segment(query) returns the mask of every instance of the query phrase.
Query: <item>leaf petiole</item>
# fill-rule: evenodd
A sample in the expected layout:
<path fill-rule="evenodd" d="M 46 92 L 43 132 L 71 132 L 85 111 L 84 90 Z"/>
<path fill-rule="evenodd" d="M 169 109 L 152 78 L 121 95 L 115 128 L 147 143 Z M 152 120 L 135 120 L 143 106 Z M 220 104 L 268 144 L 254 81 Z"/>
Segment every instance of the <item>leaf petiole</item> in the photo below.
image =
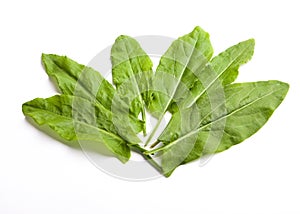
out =
<path fill-rule="evenodd" d="M 146 147 L 150 142 L 154 136 L 163 118 L 163 115 L 161 115 L 155 126 L 151 132 L 151 133 L 147 140 L 146 141 L 144 146 Z"/>
<path fill-rule="evenodd" d="M 161 141 L 157 140 L 150 146 L 151 149 L 157 146 L 160 142 Z"/>
<path fill-rule="evenodd" d="M 149 151 L 141 147 L 137 144 L 132 144 L 128 146 L 132 149 L 132 150 L 137 152 L 142 155 L 144 159 L 148 161 L 148 163 L 152 165 L 159 173 L 162 173 L 163 171 L 161 166 L 152 158 L 150 154 L 144 154 Z"/>

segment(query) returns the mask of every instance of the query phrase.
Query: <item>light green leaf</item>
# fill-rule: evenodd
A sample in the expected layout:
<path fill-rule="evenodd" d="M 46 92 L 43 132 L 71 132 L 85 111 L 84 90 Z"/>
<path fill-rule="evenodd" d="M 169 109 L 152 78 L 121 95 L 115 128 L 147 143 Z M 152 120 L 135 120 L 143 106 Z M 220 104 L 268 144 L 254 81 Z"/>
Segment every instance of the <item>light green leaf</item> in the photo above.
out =
<path fill-rule="evenodd" d="M 200 27 L 196 27 L 192 32 L 174 41 L 166 52 L 162 57 L 156 71 L 153 81 L 154 92 L 153 92 L 151 101 L 148 108 L 152 115 L 158 118 L 158 122 L 148 139 L 147 143 L 150 141 L 157 129 L 166 111 L 172 109 L 171 105 L 175 102 L 178 102 L 186 98 L 187 95 L 197 80 L 195 73 L 203 69 L 213 54 L 213 50 L 209 38 L 209 34 L 204 31 Z"/>
<path fill-rule="evenodd" d="M 91 68 L 80 64 L 64 56 L 42 54 L 42 61 L 47 73 L 54 81 L 62 94 L 45 99 L 38 98 L 23 104 L 23 113 L 41 127 L 47 133 L 51 135 L 50 128 L 57 135 L 59 140 L 71 144 L 75 142 L 87 142 L 93 145 L 103 145 L 115 156 L 124 163 L 130 158 L 130 150 L 137 152 L 141 155 L 161 173 L 168 178 L 178 166 L 192 161 L 207 155 L 218 153 L 244 141 L 258 131 L 268 120 L 285 97 L 289 88 L 288 84 L 278 81 L 269 81 L 231 84 L 237 79 L 240 66 L 248 62 L 252 57 L 254 51 L 255 41 L 251 39 L 238 43 L 211 59 L 213 52 L 208 33 L 197 26 L 192 32 L 175 40 L 161 58 L 154 75 L 152 71 L 152 62 L 136 40 L 128 36 L 119 36 L 112 47 L 111 54 L 113 81 L 115 87 L 102 77 L 100 73 Z M 144 145 L 140 145 L 140 139 L 135 135 L 142 130 L 146 135 L 146 108 L 158 121 Z M 148 148 L 147 144 L 152 140 L 167 111 L 172 114 L 171 120 L 155 142 Z M 161 158 L 160 164 L 156 163 L 156 158 Z"/>
<path fill-rule="evenodd" d="M 152 62 L 148 55 L 144 51 L 136 40 L 128 36 L 121 35 L 117 38 L 111 50 L 111 56 L 112 68 L 113 82 L 120 91 L 120 93 L 125 93 L 128 99 L 130 96 L 129 102 L 132 102 L 131 106 L 131 110 L 136 117 L 142 112 L 142 119 L 145 123 L 146 118 L 145 109 L 145 103 L 147 104 L 149 101 L 149 88 L 150 80 L 153 74 L 152 69 Z M 122 84 L 126 84 L 126 87 L 119 88 Z M 146 134 L 145 129 L 143 134 Z"/>
<path fill-rule="evenodd" d="M 213 50 L 209 38 L 209 34 L 197 26 L 192 32 L 179 38 L 173 42 L 161 59 L 156 71 L 153 84 L 155 89 L 161 93 L 153 93 L 151 102 L 148 109 L 157 117 L 158 117 L 165 113 L 168 108 L 174 101 L 178 102 L 186 97 L 188 89 L 192 88 L 197 80 L 195 73 L 204 68 L 206 64 L 213 54 Z"/>
<path fill-rule="evenodd" d="M 238 71 L 240 66 L 247 63 L 247 62 L 251 60 L 252 57 L 254 52 L 255 41 L 254 39 L 251 39 L 244 41 L 237 44 L 229 48 L 212 59 L 211 62 L 212 69 L 218 74 L 218 77 L 224 86 L 231 83 L 234 82 L 238 75 Z"/>
<path fill-rule="evenodd" d="M 186 99 L 179 103 L 178 104 L 180 109 L 182 109 L 190 107 L 197 102 L 197 101 L 208 89 L 216 87 L 224 86 L 231 83 L 236 79 L 238 75 L 238 71 L 240 66 L 246 63 L 251 59 L 254 52 L 254 47 L 255 43 L 254 39 L 250 39 L 239 43 L 229 48 L 212 59 L 210 63 L 207 64 L 205 69 L 203 69 L 197 73 L 197 80 L 194 85 L 190 90 L 190 92 L 186 98 Z"/>
<path fill-rule="evenodd" d="M 158 140 L 163 142 L 164 146 L 145 153 L 150 154 L 154 152 L 163 151 L 162 160 L 162 167 L 165 173 L 172 171 L 180 164 L 189 162 L 198 158 L 206 154 L 211 154 L 223 151 L 243 141 L 258 131 L 267 121 L 275 110 L 283 100 L 289 88 L 288 84 L 277 81 L 268 81 L 264 82 L 242 83 L 227 85 L 224 90 L 225 98 L 224 102 L 227 114 L 220 114 L 224 111 L 217 108 L 211 109 L 209 113 L 206 108 L 208 108 L 209 97 L 203 97 L 196 102 L 200 112 L 196 113 L 196 106 L 174 114 L 172 119 Z M 201 112 L 203 106 L 206 113 Z M 221 104 L 219 108 L 224 108 Z"/>
<path fill-rule="evenodd" d="M 106 80 L 103 77 L 100 73 L 89 67 L 80 64 L 65 56 L 60 56 L 52 54 L 42 54 L 42 61 L 44 65 L 45 69 L 47 73 L 55 82 L 62 93 L 68 95 L 72 95 L 84 98 L 90 101 L 101 105 L 107 109 L 107 110 L 111 111 L 112 106 L 116 91 L 112 85 Z M 136 133 L 140 132 L 145 126 L 144 122 L 140 121 L 134 114 L 136 113 L 130 113 L 129 116 L 130 124 Z M 123 110 L 127 113 L 126 109 L 130 108 L 123 102 L 121 104 L 119 101 L 119 111 Z"/>
<path fill-rule="evenodd" d="M 90 141 L 96 143 L 102 143 L 124 163 L 130 158 L 130 150 L 127 144 L 127 142 L 118 135 L 114 125 L 111 120 L 111 112 L 108 111 L 100 105 L 95 105 L 85 99 L 82 98 L 64 95 L 58 95 L 45 99 L 38 98 L 23 104 L 22 108 L 24 115 L 31 118 L 39 125 L 47 125 L 61 137 L 69 142 L 76 141 Z M 127 138 L 131 138 L 129 134 Z"/>

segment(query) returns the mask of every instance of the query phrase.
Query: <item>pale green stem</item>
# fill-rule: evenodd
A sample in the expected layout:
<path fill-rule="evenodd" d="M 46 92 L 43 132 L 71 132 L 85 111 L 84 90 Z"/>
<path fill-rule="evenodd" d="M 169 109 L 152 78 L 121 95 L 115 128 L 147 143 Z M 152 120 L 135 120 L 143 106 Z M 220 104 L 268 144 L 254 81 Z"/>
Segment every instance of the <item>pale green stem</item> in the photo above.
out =
<path fill-rule="evenodd" d="M 142 112 L 142 120 L 146 123 L 146 116 L 145 110 L 144 106 L 145 106 L 143 101 L 143 106 L 142 110 L 141 114 Z M 146 136 L 147 132 L 146 131 L 146 124 L 145 124 L 144 123 L 143 131 L 143 135 Z"/>
<path fill-rule="evenodd" d="M 162 120 L 164 115 L 162 114 L 156 124 L 149 137 L 148 138 L 145 143 L 145 146 L 147 146 L 150 142 L 154 136 Z"/>
<path fill-rule="evenodd" d="M 143 148 L 138 145 L 134 144 L 130 145 L 129 145 L 132 149 L 142 155 L 144 158 L 146 160 L 160 173 L 162 174 L 163 171 L 160 165 L 154 160 L 153 159 L 150 155 L 144 153 L 148 151 L 149 150 L 147 150 Z"/>

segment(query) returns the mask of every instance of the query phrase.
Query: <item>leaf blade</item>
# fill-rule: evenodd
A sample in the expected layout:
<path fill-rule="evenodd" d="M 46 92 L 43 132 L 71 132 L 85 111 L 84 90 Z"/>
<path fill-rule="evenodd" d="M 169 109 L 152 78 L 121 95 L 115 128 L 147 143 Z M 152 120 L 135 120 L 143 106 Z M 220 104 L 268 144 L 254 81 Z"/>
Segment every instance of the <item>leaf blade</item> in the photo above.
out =
<path fill-rule="evenodd" d="M 54 81 L 59 89 L 63 94 L 76 96 L 81 97 L 90 101 L 101 105 L 110 111 L 112 107 L 116 93 L 116 91 L 112 85 L 98 72 L 91 68 L 78 63 L 71 59 L 65 56 L 61 56 L 53 54 L 42 54 L 42 61 L 45 68 L 46 72 Z M 139 132 L 145 127 L 145 123 L 141 121 L 131 112 L 128 116 L 129 116 L 130 124 L 137 134 Z M 119 102 L 119 108 L 123 109 L 123 111 L 127 111 L 127 105 L 123 102 Z"/>
<path fill-rule="evenodd" d="M 225 87 L 225 93 L 226 101 L 225 105 L 228 113 L 225 115 L 214 116 L 211 121 L 200 120 L 202 121 L 197 127 L 192 130 L 186 130 L 182 132 L 182 128 L 175 125 L 175 123 L 178 119 L 173 123 L 172 122 L 167 126 L 166 130 L 172 130 L 172 132 L 177 132 L 177 139 L 170 141 L 170 131 L 160 136 L 160 140 L 164 142 L 165 146 L 148 152 L 151 153 L 160 151 L 164 151 L 168 155 L 163 156 L 162 164 L 163 169 L 170 171 L 174 170 L 179 165 L 183 163 L 187 163 L 200 157 L 205 154 L 217 153 L 225 150 L 236 144 L 240 143 L 258 131 L 267 121 L 284 98 L 289 88 L 288 84 L 278 81 L 264 81 L 266 82 L 243 83 L 229 85 Z M 192 146 L 184 145 L 190 149 L 178 155 L 179 157 L 174 165 L 174 161 L 171 163 L 167 160 L 171 157 L 177 156 L 173 154 L 178 149 L 176 145 L 185 144 L 191 143 L 191 141 L 196 143 Z M 210 132 L 213 132 L 210 145 L 206 144 L 209 138 Z M 184 115 L 183 118 L 190 117 L 192 112 L 193 111 L 187 110 L 186 111 L 188 115 Z M 203 103 L 207 101 L 203 99 L 198 101 L 197 105 L 203 106 Z M 223 123 L 225 126 L 223 130 L 218 130 Z M 179 113 L 175 113 L 173 117 L 178 117 Z M 221 140 L 218 145 L 218 139 Z M 218 109 L 214 109 L 214 111 L 218 111 Z"/>
<path fill-rule="evenodd" d="M 162 57 L 156 71 L 153 83 L 159 92 L 163 92 L 164 94 L 154 93 L 155 100 L 150 103 L 149 110 L 157 117 L 165 113 L 174 100 L 177 102 L 185 98 L 187 91 L 182 87 L 189 88 L 198 80 L 193 73 L 194 72 L 205 65 L 211 57 L 213 53 L 213 49 L 210 42 L 209 34 L 199 27 L 195 27 L 192 32 L 181 37 L 174 41 L 166 52 Z M 171 78 L 174 78 L 174 83 L 163 84 L 163 87 L 158 85 L 162 85 L 160 81 L 167 81 Z M 158 81 L 157 85 L 154 81 Z"/>
<path fill-rule="evenodd" d="M 179 104 L 181 109 L 188 108 L 195 104 L 197 100 L 201 98 L 205 92 L 211 88 L 216 87 L 224 86 L 234 82 L 238 75 L 238 71 L 240 66 L 248 62 L 252 58 L 254 51 L 255 41 L 254 39 L 250 39 L 232 46 L 213 58 L 210 63 L 207 64 L 205 68 L 198 72 L 197 76 L 200 81 L 196 82 L 191 90 L 190 96 L 185 100 Z"/>
<path fill-rule="evenodd" d="M 102 118 L 93 116 L 94 110 L 92 107 L 98 108 L 100 106 L 95 106 L 84 99 L 80 98 L 75 98 L 71 96 L 61 95 L 62 96 L 57 95 L 46 99 L 38 98 L 23 104 L 22 108 L 24 115 L 31 118 L 39 125 L 47 125 L 61 137 L 69 142 L 74 141 L 86 140 L 104 144 L 110 151 L 118 157 L 118 159 L 124 163 L 130 158 L 130 151 L 126 141 L 121 138 L 113 127 L 109 117 L 105 114 L 109 113 L 107 112 L 102 113 Z M 74 105 L 74 99 L 78 100 L 75 102 L 80 102 L 80 105 Z M 78 114 L 74 115 L 74 111 L 79 111 Z M 104 109 L 99 109 L 97 110 L 101 111 Z M 74 109 L 75 106 L 78 109 Z M 84 113 L 81 111 L 84 109 Z"/>
<path fill-rule="evenodd" d="M 111 51 L 112 73 L 113 77 L 113 81 L 120 93 L 125 93 L 124 90 L 126 91 L 126 95 L 130 97 L 129 101 L 132 101 L 131 109 L 135 116 L 137 117 L 141 111 L 142 115 L 142 119 L 145 123 L 146 117 L 145 110 L 145 106 L 149 101 L 149 83 L 152 76 L 152 68 L 153 64 L 150 58 L 141 47 L 135 39 L 128 36 L 123 35 L 118 37 L 112 47 Z M 125 83 L 126 87 L 123 87 Z M 144 129 L 144 134 L 146 134 L 145 131 Z"/>
<path fill-rule="evenodd" d="M 213 70 L 217 72 L 215 73 L 221 74 L 220 77 L 221 80 L 223 85 L 226 85 L 232 83 L 236 78 L 238 74 L 238 70 L 241 65 L 245 64 L 249 61 L 250 61 L 254 53 L 255 41 L 254 39 L 250 39 L 245 41 L 244 41 L 237 44 L 227 49 L 212 59 L 211 63 Z"/>
<path fill-rule="evenodd" d="M 148 109 L 153 116 L 158 118 L 158 121 L 156 125 L 153 129 L 145 144 L 147 145 L 152 139 L 159 126 L 166 111 L 172 111 L 172 104 L 178 102 L 186 98 L 188 91 L 184 88 L 190 88 L 198 80 L 195 77 L 194 72 L 205 66 L 209 59 L 211 58 L 213 51 L 209 38 L 209 34 L 199 27 L 196 27 L 191 33 L 185 35 L 174 41 L 166 52 L 162 57 L 155 73 L 153 81 L 154 92 L 152 94 L 152 99 L 149 104 Z"/>

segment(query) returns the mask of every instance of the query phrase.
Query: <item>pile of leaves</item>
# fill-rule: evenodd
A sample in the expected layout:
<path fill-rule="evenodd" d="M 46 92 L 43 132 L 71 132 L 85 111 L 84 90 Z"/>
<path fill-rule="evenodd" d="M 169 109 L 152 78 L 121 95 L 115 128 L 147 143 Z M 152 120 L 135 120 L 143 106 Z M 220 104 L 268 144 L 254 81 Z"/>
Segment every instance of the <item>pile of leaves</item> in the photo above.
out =
<path fill-rule="evenodd" d="M 119 36 L 112 47 L 111 54 L 113 86 L 98 72 L 92 68 L 79 64 L 67 57 L 50 54 L 42 54 L 42 60 L 45 70 L 58 88 L 61 94 L 45 99 L 37 98 L 23 104 L 22 109 L 24 114 L 36 124 L 49 127 L 61 140 L 72 144 L 81 141 L 104 145 L 112 154 L 125 164 L 129 160 L 132 150 L 140 153 L 156 168 L 165 176 L 170 176 L 175 168 L 204 156 L 224 151 L 232 146 L 240 143 L 258 131 L 267 121 L 284 98 L 289 88 L 288 84 L 278 81 L 265 81 L 241 83 L 233 83 L 238 75 L 239 67 L 249 61 L 253 55 L 255 42 L 251 39 L 236 44 L 213 58 L 213 49 L 209 38 L 209 34 L 197 26 L 192 32 L 181 37 L 174 41 L 162 57 L 154 73 L 152 69 L 153 65 L 150 58 L 135 39 L 128 36 Z M 153 139 L 167 111 L 171 113 L 172 117 L 163 131 L 156 140 Z M 146 112 L 157 118 L 157 124 L 147 136 L 146 128 Z M 149 138 L 143 144 L 137 134 L 141 132 Z M 159 160 L 159 164 L 154 158 Z"/>

